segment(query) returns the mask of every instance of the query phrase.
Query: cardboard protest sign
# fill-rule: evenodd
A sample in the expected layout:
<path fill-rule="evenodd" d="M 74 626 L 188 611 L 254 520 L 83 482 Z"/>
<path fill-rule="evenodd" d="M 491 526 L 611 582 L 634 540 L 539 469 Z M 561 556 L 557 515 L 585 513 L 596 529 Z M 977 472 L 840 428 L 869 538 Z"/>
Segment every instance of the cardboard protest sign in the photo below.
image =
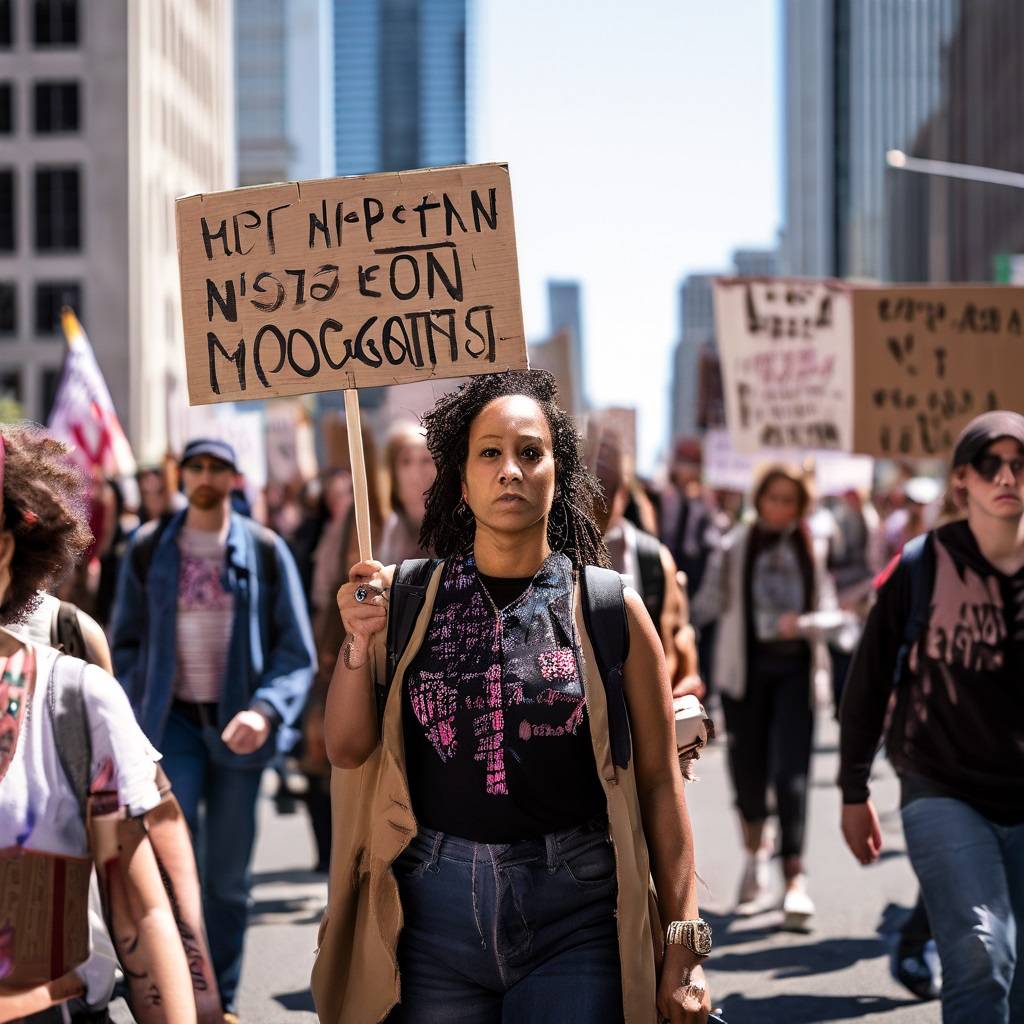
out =
<path fill-rule="evenodd" d="M 509 175 L 505 164 L 487 164 L 253 187 L 179 199 L 175 205 L 189 397 L 192 405 L 486 373 L 527 366 Z"/>
<path fill-rule="evenodd" d="M 998 407 L 1024 411 L 1024 288 L 944 285 L 928 287 L 857 288 L 853 291 L 854 385 L 856 398 L 854 444 L 857 451 L 892 457 L 924 457 L 948 455 L 961 429 L 976 415 Z"/>
<path fill-rule="evenodd" d="M 705 432 L 703 448 L 704 456 L 702 479 L 705 485 L 713 489 L 749 494 L 753 488 L 758 473 L 767 463 L 780 462 L 802 465 L 812 465 L 814 470 L 814 491 L 820 497 L 838 496 L 852 489 L 865 494 L 871 491 L 874 475 L 874 459 L 868 456 L 829 451 L 778 449 L 761 449 L 756 454 L 738 452 L 734 446 L 728 430 L 714 429 Z"/>
<path fill-rule="evenodd" d="M 727 421 L 737 450 L 750 453 L 767 447 L 851 450 L 853 438 L 853 355 L 850 342 L 852 314 L 849 292 L 837 282 L 775 279 L 721 279 L 715 281 L 714 298 L 717 340 L 721 357 Z"/>

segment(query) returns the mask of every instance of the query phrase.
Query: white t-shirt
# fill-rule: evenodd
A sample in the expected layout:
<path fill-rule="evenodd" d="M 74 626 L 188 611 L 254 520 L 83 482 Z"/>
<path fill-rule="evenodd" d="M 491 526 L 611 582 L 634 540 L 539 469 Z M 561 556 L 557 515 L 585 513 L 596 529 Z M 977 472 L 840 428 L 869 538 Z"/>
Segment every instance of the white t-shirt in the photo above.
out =
<path fill-rule="evenodd" d="M 0 786 L 0 849 L 15 847 L 62 856 L 83 858 L 89 855 L 85 829 L 77 799 L 59 759 L 47 699 L 51 671 L 58 656 L 52 648 L 33 645 L 36 664 L 36 685 L 30 706 L 23 722 L 13 759 Z M 125 693 L 115 679 L 96 666 L 86 666 L 83 685 L 91 742 L 91 782 L 102 782 L 104 789 L 117 788 L 119 806 L 130 816 L 140 816 L 161 803 L 154 766 L 160 757 L 137 725 Z M 80 671 L 82 662 L 63 656 L 61 671 Z"/>

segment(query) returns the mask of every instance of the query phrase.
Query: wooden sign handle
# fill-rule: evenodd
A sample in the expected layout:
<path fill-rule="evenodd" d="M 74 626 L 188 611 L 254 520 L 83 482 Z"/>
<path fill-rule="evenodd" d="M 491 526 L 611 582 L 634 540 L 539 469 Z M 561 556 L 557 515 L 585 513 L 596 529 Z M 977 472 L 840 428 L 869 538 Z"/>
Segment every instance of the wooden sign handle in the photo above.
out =
<path fill-rule="evenodd" d="M 359 555 L 361 561 L 371 560 L 372 556 L 368 487 L 361 428 L 358 389 L 345 389 L 344 396 L 349 453 L 352 477 Z"/>

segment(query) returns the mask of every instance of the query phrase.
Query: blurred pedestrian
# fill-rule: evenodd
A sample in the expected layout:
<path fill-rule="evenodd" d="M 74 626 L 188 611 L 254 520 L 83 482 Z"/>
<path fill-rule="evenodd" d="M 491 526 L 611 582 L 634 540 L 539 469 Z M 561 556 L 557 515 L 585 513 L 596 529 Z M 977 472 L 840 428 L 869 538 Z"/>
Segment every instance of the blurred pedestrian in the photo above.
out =
<path fill-rule="evenodd" d="M 702 587 L 691 609 L 697 624 L 718 619 L 714 674 L 723 705 L 728 741 L 728 759 L 747 857 L 737 900 L 737 914 L 752 914 L 768 908 L 771 898 L 769 871 L 773 837 L 767 828 L 769 787 L 773 790 L 780 828 L 780 848 L 785 883 L 783 928 L 805 931 L 810 925 L 815 906 L 807 890 L 804 856 L 809 775 L 814 723 L 814 674 L 827 658 L 813 625 L 813 614 L 835 607 L 834 587 L 826 568 L 825 546 L 813 543 L 807 523 L 813 499 L 802 469 L 776 463 L 762 470 L 752 496 L 755 522 L 737 524 L 711 558 Z"/>
<path fill-rule="evenodd" d="M 879 591 L 856 653 L 841 707 L 841 753 L 842 827 L 848 846 L 862 865 L 879 859 L 882 840 L 877 813 L 870 799 L 869 771 L 884 728 L 888 755 L 901 781 L 901 812 L 908 853 L 920 884 L 942 965 L 943 1024 L 983 1021 L 1004 1024 L 1024 1020 L 1024 974 L 1019 957 L 1024 929 L 1024 702 L 1021 691 L 1024 643 L 1024 416 L 1002 410 L 976 417 L 960 435 L 953 454 L 950 488 L 965 518 L 945 524 L 904 549 Z"/>
<path fill-rule="evenodd" d="M 415 424 L 405 424 L 394 431 L 389 438 L 385 451 L 385 462 L 388 475 L 391 511 L 384 523 L 382 538 L 377 556 L 384 565 L 397 564 L 408 558 L 426 557 L 430 554 L 420 547 L 420 534 L 425 508 L 426 496 L 436 476 L 436 468 L 427 446 L 425 432 Z"/>
<path fill-rule="evenodd" d="M 187 501 L 179 490 L 179 476 L 177 462 L 169 455 L 162 463 L 138 468 L 136 478 L 140 499 L 139 517 L 142 524 L 154 520 L 163 520 L 186 507 Z"/>
<path fill-rule="evenodd" d="M 328 689 L 345 635 L 337 609 L 336 594 L 348 577 L 348 567 L 359 561 L 359 548 L 351 476 L 348 472 L 339 472 L 329 479 L 325 492 L 330 518 L 314 554 L 315 605 L 313 627 L 318 667 L 303 719 L 303 740 L 300 766 L 306 780 L 305 801 L 314 835 L 317 858 L 314 870 L 325 874 L 329 870 L 332 835 L 331 801 L 330 797 L 331 767 L 327 755 L 324 728 L 324 718 Z M 381 519 L 374 448 L 364 434 L 364 460 L 368 481 L 368 499 L 372 546 L 381 538 Z M 338 534 L 334 533 L 336 520 L 341 525 Z"/>
<path fill-rule="evenodd" d="M 657 633 L 639 596 L 610 574 L 598 575 L 614 594 L 616 622 L 630 626 L 623 689 L 605 689 L 576 602 L 576 573 L 608 560 L 591 513 L 597 486 L 582 466 L 578 436 L 568 415 L 556 407 L 553 377 L 536 371 L 479 376 L 440 400 L 426 419 L 428 443 L 439 470 L 427 500 L 423 539 L 447 561 L 434 568 L 414 634 L 398 664 L 380 724 L 373 693 L 384 682 L 385 626 L 390 610 L 399 631 L 414 593 L 378 562 L 357 563 L 338 598 L 348 637 L 328 695 L 327 748 L 339 771 L 335 791 L 338 826 L 330 893 L 313 984 L 318 1013 L 324 1021 L 558 1020 L 561 1024 L 621 1024 L 622 1020 L 706 1022 L 709 1002 L 700 962 L 710 947 L 709 930 L 698 917 L 692 836 L 677 758 L 668 678 Z M 656 989 L 655 945 L 660 946 L 665 925 L 668 942 Z M 648 904 L 651 865 L 660 903 L 653 919 Z M 626 700 L 633 755 L 621 750 Z"/>
<path fill-rule="evenodd" d="M 595 426 L 596 437 L 589 438 L 595 476 L 601 488 L 601 500 L 595 503 L 594 520 L 603 534 L 611 564 L 639 594 L 659 632 L 674 697 L 692 693 L 699 698 L 704 697 L 704 687 L 698 672 L 692 629 L 685 614 L 687 606 L 679 577 L 686 575 L 678 572 L 670 551 L 657 537 L 635 525 L 624 515 L 632 493 L 626 475 L 626 465 L 620 436 L 612 429 Z"/>
<path fill-rule="evenodd" d="M 686 574 L 689 595 L 696 595 L 700 590 L 709 559 L 721 542 L 723 534 L 714 507 L 706 498 L 702 482 L 703 443 L 698 437 L 680 437 L 675 443 L 670 470 L 670 482 L 661 499 L 660 538 L 668 547 L 678 568 Z M 717 687 L 714 675 L 717 620 L 704 621 L 698 628 L 697 648 L 704 682 L 710 691 Z"/>
<path fill-rule="evenodd" d="M 0 1020 L 63 1020 L 63 1013 L 48 1010 L 75 997 L 84 1000 L 87 1013 L 106 1004 L 114 981 L 107 950 L 89 943 L 88 904 L 91 859 L 95 862 L 119 957 L 128 976 L 144 979 L 146 993 L 133 988 L 133 1010 L 141 1022 L 196 1022 L 196 1010 L 188 964 L 142 817 L 161 803 L 155 762 L 159 757 L 139 730 L 121 688 L 103 671 L 42 644 L 24 640 L 5 628 L 0 631 L 0 868 L 6 915 L 0 931 Z M 91 539 L 85 516 L 81 481 L 66 464 L 67 448 L 31 427 L 5 426 L 0 433 L 0 621 L 6 626 L 27 616 L 38 603 L 40 591 L 54 585 L 87 549 Z"/>
<path fill-rule="evenodd" d="M 855 489 L 848 489 L 833 503 L 834 530 L 829 540 L 828 567 L 833 576 L 839 607 L 851 613 L 848 627 L 829 639 L 829 652 L 831 659 L 834 709 L 837 716 L 843 685 L 865 620 L 873 600 L 875 578 L 885 566 L 885 542 L 879 517 L 867 497 Z"/>
<path fill-rule="evenodd" d="M 315 664 L 311 632 L 298 575 L 286 545 L 272 532 L 230 510 L 230 497 L 237 474 L 236 454 L 227 442 L 198 438 L 186 444 L 180 465 L 188 507 L 167 520 L 150 523 L 137 533 L 123 563 L 115 610 L 112 646 L 116 673 L 147 736 L 164 751 L 164 765 L 201 853 L 205 917 L 217 983 L 226 1013 L 235 1014 L 249 899 L 249 867 L 256 831 L 256 806 L 262 769 L 274 759 L 280 743 L 287 744 L 305 702 Z M 200 827 L 200 805 L 206 808 Z"/>

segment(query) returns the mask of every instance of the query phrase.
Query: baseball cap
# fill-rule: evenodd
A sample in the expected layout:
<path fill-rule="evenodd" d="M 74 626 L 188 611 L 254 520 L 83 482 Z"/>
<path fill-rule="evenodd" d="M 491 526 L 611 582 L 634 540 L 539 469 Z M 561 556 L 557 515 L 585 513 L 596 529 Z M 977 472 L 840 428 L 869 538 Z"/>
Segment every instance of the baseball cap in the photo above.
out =
<path fill-rule="evenodd" d="M 186 445 L 180 461 L 182 466 L 190 460 L 197 457 L 205 455 L 219 460 L 229 465 L 234 471 L 238 473 L 236 456 L 233 446 L 227 442 L 218 439 L 204 438 L 190 440 Z"/>
<path fill-rule="evenodd" d="M 958 438 L 953 455 L 953 467 L 958 468 L 972 463 L 992 443 L 1002 438 L 1010 438 L 1017 441 L 1024 448 L 1024 416 L 1016 412 L 1005 410 L 998 410 L 983 414 L 970 421 Z"/>

